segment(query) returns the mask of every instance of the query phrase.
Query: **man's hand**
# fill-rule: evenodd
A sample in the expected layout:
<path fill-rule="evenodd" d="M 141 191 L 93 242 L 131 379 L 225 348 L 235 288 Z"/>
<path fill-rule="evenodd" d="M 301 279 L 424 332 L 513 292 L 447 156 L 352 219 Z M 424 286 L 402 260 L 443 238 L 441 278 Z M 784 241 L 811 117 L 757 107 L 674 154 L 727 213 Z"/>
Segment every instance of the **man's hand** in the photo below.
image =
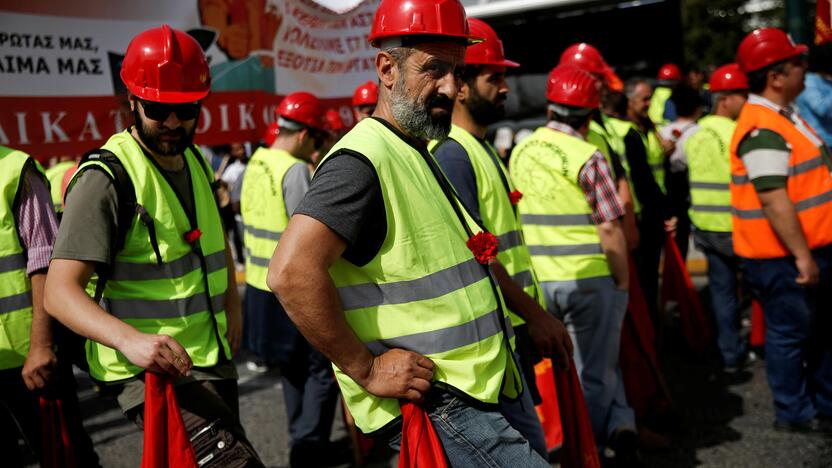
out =
<path fill-rule="evenodd" d="M 132 363 L 137 366 L 155 372 L 168 374 L 176 377 L 189 376 L 192 362 L 186 351 L 176 340 L 169 336 L 148 334 L 136 331 L 117 348 Z"/>
<path fill-rule="evenodd" d="M 401 399 L 417 402 L 423 401 L 431 386 L 434 365 L 431 360 L 417 353 L 400 349 L 393 349 L 378 356 L 374 356 L 366 377 L 358 383 L 370 393 L 379 397 Z"/>
<path fill-rule="evenodd" d="M 57 359 L 51 347 L 36 346 L 30 348 L 29 353 L 25 361 L 22 371 L 22 377 L 27 388 L 31 391 L 44 389 L 49 384 L 53 370 L 57 364 Z"/>
<path fill-rule="evenodd" d="M 542 308 L 538 306 L 538 311 L 531 313 L 527 313 L 528 318 L 526 319 L 529 335 L 535 345 L 542 356 L 554 359 L 561 368 L 568 369 L 570 360 L 573 354 L 573 345 L 570 337 L 562 321 L 557 318 Z"/>
<path fill-rule="evenodd" d="M 664 228 L 665 232 L 675 232 L 677 228 L 678 222 L 678 218 L 675 216 L 673 216 L 669 219 L 664 221 Z"/>
<path fill-rule="evenodd" d="M 242 337 L 242 316 L 241 307 L 239 301 L 227 301 L 226 306 L 226 315 L 227 325 L 226 336 L 233 357 L 239 349 Z M 231 287 L 237 287 L 235 285 Z"/>
<path fill-rule="evenodd" d="M 796 258 L 795 263 L 799 273 L 796 279 L 797 284 L 806 286 L 811 285 L 816 285 L 819 281 L 819 268 L 810 253 L 808 256 Z"/>

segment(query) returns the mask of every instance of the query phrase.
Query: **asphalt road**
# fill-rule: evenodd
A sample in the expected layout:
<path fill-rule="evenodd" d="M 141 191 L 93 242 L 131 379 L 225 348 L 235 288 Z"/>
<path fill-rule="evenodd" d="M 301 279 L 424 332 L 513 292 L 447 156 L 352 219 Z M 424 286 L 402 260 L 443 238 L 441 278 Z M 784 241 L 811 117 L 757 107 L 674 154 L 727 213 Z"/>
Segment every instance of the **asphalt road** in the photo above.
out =
<path fill-rule="evenodd" d="M 669 432 L 672 442 L 671 447 L 660 451 L 644 451 L 646 466 L 679 468 L 696 467 L 807 467 L 816 468 L 832 466 L 832 439 L 818 436 L 783 434 L 772 430 L 773 412 L 771 398 L 765 378 L 765 363 L 760 359 L 742 373 L 726 376 L 707 359 L 695 358 L 682 348 L 673 345 L 683 342 L 672 320 L 665 332 L 665 345 L 660 356 L 678 415 L 678 424 Z M 258 375 L 247 370 L 242 359 L 238 359 L 241 419 L 251 441 L 267 466 L 282 467 L 288 464 L 288 446 L 285 413 L 278 370 Z M 103 466 L 108 468 L 139 467 L 141 458 L 142 440 L 140 432 L 123 417 L 114 400 L 98 396 L 87 381 L 82 380 L 80 394 L 86 427 L 94 441 Z M 370 466 L 376 467 L 389 466 L 390 454 L 381 453 Z M 333 440 L 346 438 L 340 415 L 333 431 Z"/>

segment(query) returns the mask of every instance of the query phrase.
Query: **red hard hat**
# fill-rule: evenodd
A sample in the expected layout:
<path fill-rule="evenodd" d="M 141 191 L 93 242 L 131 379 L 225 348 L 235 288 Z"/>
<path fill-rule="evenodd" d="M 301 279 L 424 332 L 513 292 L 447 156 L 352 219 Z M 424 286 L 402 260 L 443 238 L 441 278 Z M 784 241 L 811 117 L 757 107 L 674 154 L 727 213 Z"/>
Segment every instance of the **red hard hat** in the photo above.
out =
<path fill-rule="evenodd" d="M 358 86 L 355 90 L 352 99 L 352 106 L 355 107 L 367 105 L 376 105 L 378 98 L 378 85 L 373 81 L 367 81 L 367 82 Z"/>
<path fill-rule="evenodd" d="M 661 66 L 658 72 L 657 77 L 657 81 L 681 81 L 683 78 L 682 73 L 679 67 L 672 63 L 668 63 Z"/>
<path fill-rule="evenodd" d="M 198 101 L 204 99 L 210 91 L 211 80 L 209 67 L 202 49 L 197 41 L 186 33 L 163 25 L 145 31 L 136 36 L 129 44 L 121 67 L 120 76 L 130 93 L 143 100 L 166 103 L 181 103 Z"/>
<path fill-rule="evenodd" d="M 386 38 L 421 35 L 442 36 L 452 39 L 469 40 L 469 34 L 465 10 L 459 0 L 382 0 L 377 9 L 368 39 L 374 47 L 379 47 L 380 41 Z"/>
<path fill-rule="evenodd" d="M 277 116 L 296 122 L 308 127 L 319 130 L 326 130 L 324 118 L 324 107 L 321 101 L 315 96 L 306 92 L 296 92 L 288 95 L 281 101 L 277 109 Z"/>
<path fill-rule="evenodd" d="M 325 113 L 325 122 L 327 130 L 334 132 L 338 132 L 343 130 L 346 128 L 341 118 L 340 113 L 336 109 L 332 108 L 328 108 Z"/>
<path fill-rule="evenodd" d="M 567 47 L 561 55 L 559 65 L 572 65 L 586 72 L 599 75 L 603 75 L 609 68 L 609 67 L 600 53 L 594 46 L 586 43 L 578 43 Z"/>
<path fill-rule="evenodd" d="M 809 49 L 806 45 L 794 43 L 790 37 L 783 31 L 777 28 L 762 28 L 751 32 L 741 41 L 737 53 L 736 60 L 742 70 L 746 73 L 755 71 L 781 61 L 806 53 Z"/>
<path fill-rule="evenodd" d="M 481 20 L 474 18 L 469 18 L 468 21 L 469 32 L 471 36 L 481 38 L 482 42 L 468 46 L 466 50 L 465 61 L 465 65 L 488 65 L 508 67 L 519 67 L 519 63 L 506 59 L 504 54 L 503 45 L 496 33 L 489 25 Z"/>
<path fill-rule="evenodd" d="M 737 63 L 731 63 L 719 67 L 712 74 L 709 81 L 709 87 L 711 92 L 720 92 L 746 90 L 749 88 L 747 78 Z"/>
<path fill-rule="evenodd" d="M 279 126 L 277 122 L 273 122 L 268 125 L 263 138 L 265 143 L 267 147 L 271 147 L 277 137 L 279 133 Z"/>
<path fill-rule="evenodd" d="M 569 65 L 555 67 L 548 76 L 547 91 L 546 96 L 549 101 L 558 104 L 584 108 L 598 108 L 600 103 L 600 92 L 598 80 L 590 74 L 576 67 Z"/>

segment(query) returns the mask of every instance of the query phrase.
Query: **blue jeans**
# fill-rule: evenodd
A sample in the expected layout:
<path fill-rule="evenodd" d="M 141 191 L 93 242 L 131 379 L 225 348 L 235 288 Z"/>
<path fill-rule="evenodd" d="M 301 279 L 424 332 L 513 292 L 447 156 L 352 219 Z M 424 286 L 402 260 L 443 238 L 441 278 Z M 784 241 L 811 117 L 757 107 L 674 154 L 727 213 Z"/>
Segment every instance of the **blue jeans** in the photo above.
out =
<path fill-rule="evenodd" d="M 531 393 L 526 390 L 519 399 L 515 401 L 501 400 L 500 405 L 500 411 L 512 427 L 519 432 L 526 438 L 533 450 L 545 458 L 548 458 L 548 450 L 543 429 L 532 399 Z M 527 380 L 521 369 L 521 376 L 523 379 L 523 388 L 528 389 Z M 519 357 L 514 360 L 519 362 Z"/>
<path fill-rule="evenodd" d="M 740 266 L 738 257 L 728 257 L 714 250 L 704 249 L 708 267 L 708 286 L 717 329 L 717 343 L 725 366 L 734 366 L 740 363 L 746 351 L 745 343 L 741 340 L 739 330 L 739 300 L 737 295 L 738 277 Z"/>
<path fill-rule="evenodd" d="M 829 316 L 832 303 L 832 250 L 827 247 L 813 251 L 813 255 L 820 271 L 820 284 L 810 287 L 799 286 L 795 281 L 798 274 L 793 257 L 758 260 L 746 259 L 742 262 L 746 280 L 755 296 L 759 299 L 764 310 L 766 325 L 766 340 L 765 349 L 768 381 L 773 395 L 776 420 L 783 422 L 800 422 L 808 420 L 820 413 L 826 416 L 832 416 L 832 355 L 829 348 Z"/>
<path fill-rule="evenodd" d="M 506 467 L 519 468 L 550 468 L 549 463 L 533 450 L 525 438 L 511 426 L 499 411 L 476 408 L 460 398 L 440 389 L 434 388 L 428 396 L 424 405 L 434 428 L 441 442 L 450 467 L 455 468 L 502 468 Z M 390 447 L 399 450 L 401 441 L 401 430 L 390 439 Z"/>
<path fill-rule="evenodd" d="M 598 277 L 584 280 L 561 282 L 545 282 L 541 283 L 548 310 L 563 318 L 566 327 L 575 346 L 574 361 L 581 383 L 598 448 L 605 448 L 607 439 L 618 429 L 635 429 L 635 415 L 626 398 L 619 362 L 621 332 L 628 301 L 628 292 L 617 289 L 611 277 Z"/>

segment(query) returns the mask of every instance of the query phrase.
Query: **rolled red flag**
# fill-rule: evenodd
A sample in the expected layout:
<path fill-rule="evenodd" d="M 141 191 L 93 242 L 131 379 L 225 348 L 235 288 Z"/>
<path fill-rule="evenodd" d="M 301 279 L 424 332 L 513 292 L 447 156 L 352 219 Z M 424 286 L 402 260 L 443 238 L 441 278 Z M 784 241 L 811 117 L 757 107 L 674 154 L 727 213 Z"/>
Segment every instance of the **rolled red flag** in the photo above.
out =
<path fill-rule="evenodd" d="M 48 399 L 41 396 L 39 400 L 39 404 L 41 423 L 41 467 L 46 468 L 74 468 L 78 465 L 61 400 L 57 399 Z"/>
<path fill-rule="evenodd" d="M 399 459 L 399 468 L 447 468 L 448 466 L 442 445 L 433 427 L 429 417 L 422 407 L 412 402 L 406 402 L 401 405 L 402 419 L 402 435 Z"/>
<path fill-rule="evenodd" d="M 171 380 L 167 376 L 145 371 L 144 441 L 144 448 L 141 468 L 194 468 L 198 466 L 195 453 L 185 428 Z"/>

